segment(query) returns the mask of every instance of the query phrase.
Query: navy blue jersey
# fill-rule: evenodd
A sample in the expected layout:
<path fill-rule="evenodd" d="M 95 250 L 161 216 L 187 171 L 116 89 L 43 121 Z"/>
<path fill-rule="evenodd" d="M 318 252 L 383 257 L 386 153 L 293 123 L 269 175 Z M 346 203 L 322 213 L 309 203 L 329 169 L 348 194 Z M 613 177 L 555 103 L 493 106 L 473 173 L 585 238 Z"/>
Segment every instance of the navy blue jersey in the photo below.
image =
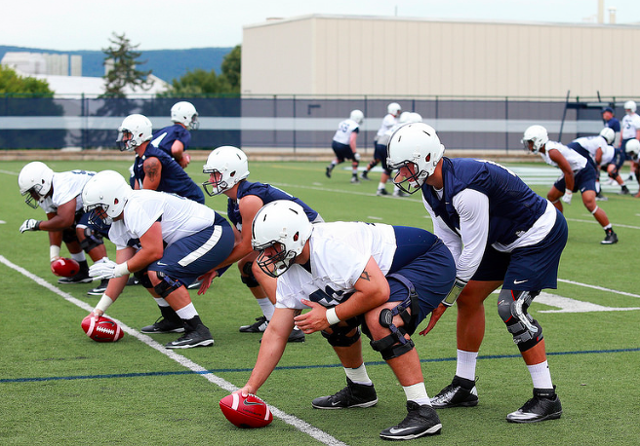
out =
<path fill-rule="evenodd" d="M 443 196 L 441 200 L 431 186 L 425 183 L 422 187 L 423 196 L 436 215 L 440 217 L 453 232 L 460 233 L 459 216 L 453 206 L 453 197 L 465 189 L 475 190 L 489 197 L 489 231 L 487 244 L 491 245 L 496 242 L 507 245 L 515 241 L 518 237 L 531 228 L 534 224 L 544 213 L 547 207 L 547 200 L 536 194 L 517 176 L 503 167 L 494 163 L 470 159 L 451 159 L 444 157 L 442 166 L 443 182 Z"/>
<path fill-rule="evenodd" d="M 614 130 L 614 132 L 621 132 L 621 127 L 620 123 L 618 119 L 614 117 L 613 117 L 608 121 L 606 122 L 606 126 Z"/>
<path fill-rule="evenodd" d="M 172 157 L 171 149 L 173 144 L 177 139 L 182 142 L 185 152 L 188 148 L 191 140 L 190 132 L 182 126 L 178 124 L 174 124 L 174 125 L 166 127 L 154 133 L 150 144 L 162 150 Z"/>
<path fill-rule="evenodd" d="M 150 157 L 154 157 L 158 159 L 162 165 L 161 179 L 157 191 L 161 192 L 172 193 L 187 198 L 202 204 L 205 204 L 204 194 L 202 190 L 189 176 L 184 170 L 171 156 L 167 155 L 164 151 L 149 144 L 146 148 L 142 157 L 136 156 L 134 164 L 134 174 L 135 180 L 142 184 L 145 174 L 143 168 L 143 164 L 146 159 Z"/>
<path fill-rule="evenodd" d="M 256 196 L 261 199 L 264 205 L 276 200 L 290 200 L 302 206 L 310 222 L 313 222 L 318 217 L 318 213 L 312 209 L 301 200 L 277 188 L 270 185 L 257 182 L 251 182 L 244 180 L 239 183 L 237 190 L 237 200 L 228 199 L 228 205 L 227 209 L 229 221 L 237 228 L 241 227 L 242 223 L 242 218 L 240 213 L 238 201 L 242 198 L 248 195 Z"/>

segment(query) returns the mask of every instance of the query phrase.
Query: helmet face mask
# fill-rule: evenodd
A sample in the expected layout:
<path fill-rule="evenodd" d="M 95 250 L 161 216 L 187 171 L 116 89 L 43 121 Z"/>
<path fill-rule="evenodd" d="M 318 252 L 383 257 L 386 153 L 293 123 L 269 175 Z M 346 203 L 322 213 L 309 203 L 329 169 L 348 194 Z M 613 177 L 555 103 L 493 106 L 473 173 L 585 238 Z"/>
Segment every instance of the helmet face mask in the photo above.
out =
<path fill-rule="evenodd" d="M 527 152 L 537 154 L 540 150 L 549 140 L 546 128 L 542 126 L 538 125 L 532 125 L 525 130 L 521 143 L 522 143 L 524 148 Z"/>
<path fill-rule="evenodd" d="M 248 160 L 243 151 L 238 148 L 231 146 L 222 146 L 213 150 L 209 156 L 206 163 L 203 167 L 203 173 L 210 174 L 210 180 L 202 183 L 203 188 L 209 196 L 214 196 L 225 192 L 232 188 L 238 183 L 249 176 L 248 164 Z"/>
<path fill-rule="evenodd" d="M 256 262 L 263 272 L 271 277 L 278 277 L 285 273 L 295 262 L 296 258 L 301 254 L 312 233 L 313 227 L 302 207 L 298 204 L 289 200 L 276 200 L 262 207 L 253 220 L 252 229 L 252 248 L 260 253 Z"/>
<path fill-rule="evenodd" d="M 402 110 L 400 105 L 399 104 L 394 102 L 395 103 L 390 103 L 387 108 L 387 112 L 395 117 L 398 117 L 401 113 Z"/>

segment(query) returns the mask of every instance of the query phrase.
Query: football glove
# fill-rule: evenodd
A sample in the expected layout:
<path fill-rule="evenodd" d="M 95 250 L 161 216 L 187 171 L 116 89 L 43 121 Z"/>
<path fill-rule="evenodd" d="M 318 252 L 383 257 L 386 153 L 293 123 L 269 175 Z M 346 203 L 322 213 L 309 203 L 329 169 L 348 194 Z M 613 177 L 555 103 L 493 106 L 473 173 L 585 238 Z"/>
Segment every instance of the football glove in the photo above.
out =
<path fill-rule="evenodd" d="M 569 204 L 571 204 L 572 196 L 572 192 L 568 190 L 567 190 L 561 199 L 564 203 Z"/>
<path fill-rule="evenodd" d="M 23 233 L 27 231 L 38 231 L 41 221 L 40 221 L 33 219 L 28 219 L 23 222 L 23 223 L 19 229 L 21 233 Z"/>
<path fill-rule="evenodd" d="M 94 264 L 89 268 L 89 275 L 95 279 L 110 279 L 130 274 L 128 267 L 127 262 L 119 264 L 111 260 L 106 260 L 106 261 Z"/>

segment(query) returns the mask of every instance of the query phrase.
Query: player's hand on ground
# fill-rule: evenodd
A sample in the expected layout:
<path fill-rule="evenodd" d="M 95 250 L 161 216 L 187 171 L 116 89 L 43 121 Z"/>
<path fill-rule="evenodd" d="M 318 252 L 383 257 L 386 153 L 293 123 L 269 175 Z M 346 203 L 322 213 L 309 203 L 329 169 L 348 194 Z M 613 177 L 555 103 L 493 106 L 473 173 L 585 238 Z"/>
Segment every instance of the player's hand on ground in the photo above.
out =
<path fill-rule="evenodd" d="M 23 233 L 27 231 L 35 231 L 39 230 L 39 227 L 40 221 L 33 219 L 28 219 L 23 222 L 19 229 L 21 233 Z"/>
<path fill-rule="evenodd" d="M 317 303 L 302 299 L 302 303 L 307 306 L 311 307 L 311 311 L 308 312 L 295 317 L 294 320 L 299 329 L 303 331 L 306 335 L 317 331 L 321 331 L 329 327 L 330 325 L 326 317 L 327 308 Z"/>
<path fill-rule="evenodd" d="M 419 333 L 420 335 L 424 336 L 428 334 L 434 327 L 440 318 L 447 308 L 444 304 L 440 304 L 439 306 L 432 311 L 430 319 L 428 324 L 426 328 Z"/>

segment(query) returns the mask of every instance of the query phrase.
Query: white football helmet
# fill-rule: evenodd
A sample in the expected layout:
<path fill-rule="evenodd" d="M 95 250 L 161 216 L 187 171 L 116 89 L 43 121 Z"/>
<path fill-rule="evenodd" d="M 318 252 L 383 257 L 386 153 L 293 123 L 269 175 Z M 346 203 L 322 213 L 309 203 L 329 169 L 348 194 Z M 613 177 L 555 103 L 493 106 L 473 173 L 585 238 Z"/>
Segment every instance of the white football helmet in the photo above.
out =
<path fill-rule="evenodd" d="M 198 114 L 194 105 L 189 102 L 185 101 L 180 101 L 173 105 L 171 109 L 171 119 L 173 122 L 183 124 L 187 129 L 192 130 L 197 130 L 199 127 Z"/>
<path fill-rule="evenodd" d="M 401 113 L 398 119 L 398 124 L 405 124 L 410 122 L 411 114 L 413 113 L 406 111 Z"/>
<path fill-rule="evenodd" d="M 635 113 L 637 108 L 636 103 L 635 101 L 630 100 L 625 102 L 624 107 L 625 111 L 627 110 L 631 110 L 632 113 Z"/>
<path fill-rule="evenodd" d="M 423 120 L 421 115 L 420 114 L 416 112 L 411 112 L 409 118 L 409 122 L 414 123 L 419 123 Z"/>
<path fill-rule="evenodd" d="M 107 170 L 96 173 L 85 185 L 82 192 L 83 205 L 85 212 L 94 212 L 90 219 L 96 221 L 98 218 L 95 213 L 98 208 L 102 208 L 108 217 L 101 220 L 107 224 L 112 223 L 111 219 L 118 217 L 122 212 L 132 192 L 131 188 L 122 175 L 117 172 L 110 170 Z"/>
<path fill-rule="evenodd" d="M 146 141 L 152 140 L 152 125 L 150 120 L 142 114 L 132 114 L 125 118 L 118 130 L 119 133 L 116 142 L 121 151 L 131 151 Z"/>
<path fill-rule="evenodd" d="M 388 114 L 392 114 L 393 116 L 398 117 L 400 114 L 402 110 L 400 105 L 399 104 L 394 102 L 395 103 L 392 103 L 388 104 L 387 110 Z"/>
<path fill-rule="evenodd" d="M 362 124 L 364 117 L 364 115 L 362 111 L 356 109 L 356 110 L 351 111 L 350 115 L 350 119 L 354 121 L 360 125 Z"/>
<path fill-rule="evenodd" d="M 256 262 L 265 273 L 272 277 L 277 277 L 285 273 L 290 267 L 297 256 L 301 253 L 313 230 L 313 226 L 302 207 L 298 204 L 289 200 L 276 200 L 262 207 L 255 216 L 252 227 L 252 245 L 253 249 L 260 252 Z M 272 247 L 278 251 L 269 257 L 265 250 Z"/>
<path fill-rule="evenodd" d="M 207 174 L 218 173 L 220 177 L 215 181 L 208 181 L 201 183 L 205 191 L 209 196 L 214 196 L 229 190 L 242 180 L 249 176 L 248 161 L 246 154 L 241 150 L 233 146 L 222 146 L 213 150 L 208 157 L 206 164 L 203 167 L 203 173 Z M 211 190 L 207 187 L 211 185 Z"/>
<path fill-rule="evenodd" d="M 539 153 L 539 151 L 549 140 L 547 131 L 545 127 L 538 125 L 532 125 L 525 130 L 523 137 L 521 141 L 526 151 L 532 153 Z M 531 150 L 529 142 L 534 143 Z"/>
<path fill-rule="evenodd" d="M 633 161 L 637 162 L 639 158 L 640 150 L 640 141 L 636 139 L 631 139 L 626 143 L 625 148 L 626 153 L 630 156 Z"/>
<path fill-rule="evenodd" d="M 613 129 L 609 127 L 605 127 L 600 131 L 599 135 L 603 137 L 609 145 L 612 144 L 615 138 L 615 133 Z"/>
<path fill-rule="evenodd" d="M 26 204 L 35 209 L 51 190 L 54 173 L 46 164 L 36 161 L 28 164 L 23 167 L 19 175 L 18 180 L 21 195 L 28 195 L 25 200 Z"/>
<path fill-rule="evenodd" d="M 399 187 L 402 191 L 412 194 L 419 190 L 429 176 L 433 174 L 436 167 L 444 155 L 445 147 L 441 143 L 434 129 L 429 125 L 422 123 L 409 123 L 396 130 L 391 137 L 387 147 L 387 165 L 389 169 L 397 169 L 406 168 L 412 171 L 413 175 L 406 178 L 397 173 L 393 180 L 394 184 Z"/>

